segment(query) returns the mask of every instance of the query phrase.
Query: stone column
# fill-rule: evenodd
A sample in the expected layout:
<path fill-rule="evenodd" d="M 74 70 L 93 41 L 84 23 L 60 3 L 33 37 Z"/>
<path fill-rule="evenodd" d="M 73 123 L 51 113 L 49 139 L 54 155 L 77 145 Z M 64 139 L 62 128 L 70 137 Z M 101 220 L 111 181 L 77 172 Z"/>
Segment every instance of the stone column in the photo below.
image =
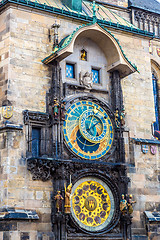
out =
<path fill-rule="evenodd" d="M 123 105 L 123 95 L 121 85 L 121 80 L 118 71 L 114 71 L 112 74 L 111 87 L 112 85 L 111 96 L 111 103 L 113 112 L 118 111 L 119 117 L 122 111 Z M 116 156 L 116 161 L 119 162 L 125 162 L 125 152 L 124 143 L 123 132 L 123 128 L 120 123 L 119 127 L 116 128 L 117 143 Z"/>

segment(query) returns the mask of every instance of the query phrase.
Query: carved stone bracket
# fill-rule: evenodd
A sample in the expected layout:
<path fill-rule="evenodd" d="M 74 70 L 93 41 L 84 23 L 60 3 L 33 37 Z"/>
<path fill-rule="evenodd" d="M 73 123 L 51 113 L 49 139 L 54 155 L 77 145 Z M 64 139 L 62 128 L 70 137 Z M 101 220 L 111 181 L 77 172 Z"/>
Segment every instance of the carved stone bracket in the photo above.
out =
<path fill-rule="evenodd" d="M 92 86 L 92 88 L 86 88 L 84 85 L 76 83 L 65 83 L 63 84 L 64 92 L 64 96 L 67 96 L 67 91 L 70 89 L 74 91 L 81 90 L 89 89 L 87 90 L 92 93 L 99 91 L 97 92 L 101 93 L 108 94 L 108 90 L 106 90 L 101 88 L 95 87 L 97 86 Z"/>
<path fill-rule="evenodd" d="M 31 158 L 27 160 L 28 170 L 31 171 L 31 172 L 33 176 L 33 180 L 36 180 L 41 179 L 42 181 L 46 181 L 50 179 L 69 179 L 70 175 L 72 175 L 72 179 L 73 181 L 78 178 L 77 177 L 77 173 L 80 173 L 83 168 L 83 172 L 87 171 L 88 168 L 90 172 L 97 170 L 96 171 L 102 172 L 108 175 L 113 179 L 118 182 L 121 178 L 122 182 L 130 181 L 129 180 L 129 178 L 125 177 L 125 166 L 120 164 L 114 164 L 103 162 L 102 161 L 100 165 L 98 161 L 93 161 L 81 160 L 77 161 L 71 160 L 56 160 L 49 158 Z M 120 174 L 122 175 L 120 178 Z"/>
<path fill-rule="evenodd" d="M 45 113 L 33 111 L 32 111 L 27 110 L 23 111 L 24 118 L 24 122 L 25 124 L 34 123 L 38 123 L 42 125 L 48 125 L 50 121 L 50 117 L 48 113 Z"/>
<path fill-rule="evenodd" d="M 36 159 L 32 158 L 34 159 L 28 159 L 27 164 L 28 169 L 27 167 L 27 169 L 31 172 L 32 176 L 32 179 L 35 180 L 39 180 L 46 181 L 51 179 L 52 177 L 52 175 L 55 171 L 55 163 L 54 165 L 53 161 L 45 160 L 45 161 L 40 159 Z"/>

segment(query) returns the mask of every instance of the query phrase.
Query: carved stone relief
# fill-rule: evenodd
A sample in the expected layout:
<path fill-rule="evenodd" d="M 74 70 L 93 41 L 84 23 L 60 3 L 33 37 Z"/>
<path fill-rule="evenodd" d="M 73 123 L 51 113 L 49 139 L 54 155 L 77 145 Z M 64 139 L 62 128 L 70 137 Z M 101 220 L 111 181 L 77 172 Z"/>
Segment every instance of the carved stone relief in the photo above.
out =
<path fill-rule="evenodd" d="M 79 77 L 79 81 L 81 86 L 82 85 L 87 89 L 92 89 L 93 81 L 92 76 L 93 78 L 93 74 L 88 72 L 82 73 L 84 72 L 80 72 Z"/>

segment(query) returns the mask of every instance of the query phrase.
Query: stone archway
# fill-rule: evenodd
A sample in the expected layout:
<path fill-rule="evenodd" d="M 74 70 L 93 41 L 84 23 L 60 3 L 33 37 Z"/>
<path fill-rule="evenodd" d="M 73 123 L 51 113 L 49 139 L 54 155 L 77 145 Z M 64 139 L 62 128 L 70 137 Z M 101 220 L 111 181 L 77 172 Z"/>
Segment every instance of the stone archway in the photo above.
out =
<path fill-rule="evenodd" d="M 120 45 L 119 41 L 114 36 L 112 33 L 102 26 L 96 23 L 95 24 L 91 24 L 83 25 L 78 28 L 70 35 L 61 40 L 60 44 L 59 42 L 59 47 L 56 47 L 52 53 L 52 54 L 45 58 L 45 59 L 41 61 L 46 64 L 50 63 L 54 60 L 56 59 L 60 62 L 61 61 L 73 53 L 74 49 L 74 45 L 77 38 L 80 37 L 87 37 L 94 41 L 97 45 L 101 48 L 105 55 L 108 63 L 107 70 L 108 72 L 119 71 L 120 77 L 121 78 L 122 78 L 136 71 L 138 71 L 137 70 L 136 66 L 131 63 L 126 56 Z"/>

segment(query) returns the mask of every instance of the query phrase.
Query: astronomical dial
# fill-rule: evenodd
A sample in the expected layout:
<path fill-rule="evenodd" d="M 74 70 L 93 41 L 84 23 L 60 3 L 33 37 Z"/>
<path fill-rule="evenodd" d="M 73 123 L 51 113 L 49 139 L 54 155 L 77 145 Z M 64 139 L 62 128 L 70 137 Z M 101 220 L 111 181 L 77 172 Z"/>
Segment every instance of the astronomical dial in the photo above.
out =
<path fill-rule="evenodd" d="M 78 101 L 73 104 L 67 109 L 63 129 L 64 134 L 64 138 L 68 146 L 72 152 L 82 158 L 91 160 L 98 159 L 104 156 L 110 149 L 112 145 L 113 141 L 113 126 L 110 118 L 107 113 L 102 107 L 95 103 L 91 101 Z"/>
<path fill-rule="evenodd" d="M 99 231 L 107 227 L 108 225 L 111 221 L 114 214 L 115 209 L 115 205 L 114 198 L 112 192 L 106 183 L 97 178 L 89 177 L 85 178 L 83 178 L 76 182 L 72 189 L 71 206 L 71 212 L 74 219 L 79 225 L 82 228 L 88 231 L 94 232 Z"/>

